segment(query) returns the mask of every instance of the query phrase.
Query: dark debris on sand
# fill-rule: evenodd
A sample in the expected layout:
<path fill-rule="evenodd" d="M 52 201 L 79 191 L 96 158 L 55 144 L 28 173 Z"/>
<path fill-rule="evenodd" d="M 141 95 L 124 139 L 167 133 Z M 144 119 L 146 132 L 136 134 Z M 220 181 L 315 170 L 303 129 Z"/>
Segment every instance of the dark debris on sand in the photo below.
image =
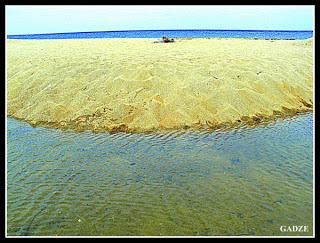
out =
<path fill-rule="evenodd" d="M 163 37 L 162 38 L 160 41 L 153 42 L 156 43 L 168 43 L 175 42 L 175 40 L 173 38 Z"/>

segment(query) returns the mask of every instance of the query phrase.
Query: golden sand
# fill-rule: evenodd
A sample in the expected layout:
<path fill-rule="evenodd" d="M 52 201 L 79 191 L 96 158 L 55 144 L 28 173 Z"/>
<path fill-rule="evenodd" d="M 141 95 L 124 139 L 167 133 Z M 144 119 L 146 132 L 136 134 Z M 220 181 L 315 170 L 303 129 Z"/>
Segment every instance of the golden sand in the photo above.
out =
<path fill-rule="evenodd" d="M 210 128 L 240 124 L 253 124 L 269 120 L 277 116 L 285 116 L 312 110 L 313 104 L 313 50 L 312 40 L 262 40 L 240 39 L 180 39 L 173 43 L 154 43 L 156 39 L 69 39 L 65 40 L 7 40 L 7 85 L 8 115 L 28 122 L 34 125 L 39 125 L 80 130 L 90 129 L 96 131 L 130 131 L 137 132 L 189 128 L 193 129 Z"/>

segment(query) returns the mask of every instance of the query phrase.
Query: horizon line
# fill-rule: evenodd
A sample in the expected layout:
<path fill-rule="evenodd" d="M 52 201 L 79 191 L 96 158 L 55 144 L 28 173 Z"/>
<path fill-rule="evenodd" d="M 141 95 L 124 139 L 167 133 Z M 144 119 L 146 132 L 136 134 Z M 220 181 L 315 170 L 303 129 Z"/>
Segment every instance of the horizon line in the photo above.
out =
<path fill-rule="evenodd" d="M 211 30 L 218 31 L 252 31 L 257 32 L 262 31 L 266 31 L 289 32 L 312 32 L 315 30 L 269 30 L 271 29 L 266 30 L 262 30 L 244 29 L 155 29 L 141 30 L 138 29 L 134 30 L 117 30 L 97 31 L 90 31 L 70 32 L 63 32 L 43 33 L 23 34 L 7 34 L 7 36 L 14 36 L 33 35 L 46 35 L 63 34 L 67 34 L 84 33 L 88 33 L 107 32 L 125 32 L 144 31 L 191 31 L 213 31 Z"/>

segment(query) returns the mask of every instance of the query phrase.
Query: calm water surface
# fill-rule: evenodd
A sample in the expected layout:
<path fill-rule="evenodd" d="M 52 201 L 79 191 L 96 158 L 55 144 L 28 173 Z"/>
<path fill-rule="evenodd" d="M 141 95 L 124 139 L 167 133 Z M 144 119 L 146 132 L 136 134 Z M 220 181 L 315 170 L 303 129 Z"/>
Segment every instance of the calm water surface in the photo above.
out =
<path fill-rule="evenodd" d="M 44 34 L 37 34 L 15 35 L 7 35 L 7 39 L 71 39 L 94 38 L 160 38 L 164 36 L 172 38 L 252 38 L 265 39 L 269 38 L 276 39 L 305 39 L 313 37 L 313 31 L 301 31 L 257 30 L 132 30 L 130 31 L 109 31 L 87 32 L 60 33 Z"/>
<path fill-rule="evenodd" d="M 26 123 L 9 118 L 7 122 L 8 132 L 7 155 L 7 235 L 256 235 L 290 235 L 279 231 L 280 225 L 309 225 L 309 232 L 295 234 L 312 235 L 313 138 L 312 133 L 313 122 L 312 113 L 277 122 L 267 126 L 209 133 L 205 132 L 173 132 L 166 134 L 116 134 L 84 132 L 79 133 L 42 128 L 34 128 Z"/>

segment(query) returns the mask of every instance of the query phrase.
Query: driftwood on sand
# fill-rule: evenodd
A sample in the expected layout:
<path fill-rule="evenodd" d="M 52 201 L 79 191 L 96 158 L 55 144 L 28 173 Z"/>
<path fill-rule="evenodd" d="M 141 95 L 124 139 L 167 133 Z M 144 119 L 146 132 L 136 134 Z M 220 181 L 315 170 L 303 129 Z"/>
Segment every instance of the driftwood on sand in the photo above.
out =
<path fill-rule="evenodd" d="M 167 37 L 161 37 L 163 38 L 159 41 L 155 41 L 154 43 L 166 43 L 175 42 L 175 41 L 172 37 L 171 39 Z"/>

